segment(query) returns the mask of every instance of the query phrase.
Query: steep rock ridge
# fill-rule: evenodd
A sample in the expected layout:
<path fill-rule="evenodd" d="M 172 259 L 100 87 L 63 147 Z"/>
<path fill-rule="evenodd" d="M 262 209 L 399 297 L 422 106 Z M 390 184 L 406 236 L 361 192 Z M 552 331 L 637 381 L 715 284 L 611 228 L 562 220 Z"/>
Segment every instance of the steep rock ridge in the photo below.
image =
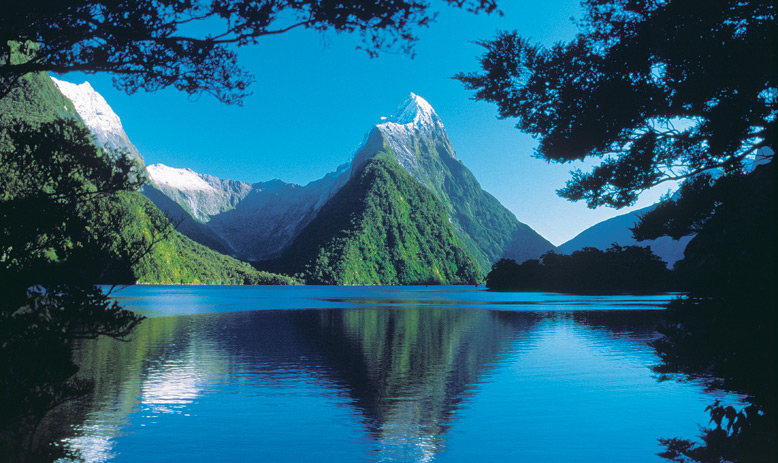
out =
<path fill-rule="evenodd" d="M 194 241 L 220 253 L 228 255 L 234 255 L 235 251 L 223 238 L 219 236 L 205 224 L 193 218 L 191 214 L 179 204 L 174 201 L 164 193 L 151 184 L 147 184 L 142 188 L 141 193 L 155 205 L 174 226 L 176 230 Z"/>
<path fill-rule="evenodd" d="M 96 138 L 98 145 L 116 150 L 122 151 L 132 159 L 144 166 L 144 161 L 138 150 L 131 142 L 125 132 L 118 116 L 99 93 L 94 90 L 89 83 L 75 84 L 50 77 L 60 92 L 71 101 L 82 120 Z"/>
<path fill-rule="evenodd" d="M 447 209 L 456 232 L 461 241 L 483 269 L 488 270 L 493 263 L 503 257 L 512 258 L 520 262 L 540 256 L 544 252 L 554 249 L 553 245 L 527 225 L 522 223 L 495 198 L 483 190 L 473 174 L 456 157 L 453 147 L 440 118 L 429 103 L 418 95 L 411 93 L 394 115 L 371 130 L 355 156 L 353 165 L 357 167 L 385 148 L 391 152 L 399 164 L 414 178 L 434 193 Z"/>
<path fill-rule="evenodd" d="M 679 260 L 684 257 L 684 250 L 693 236 L 686 236 L 677 241 L 666 235 L 654 240 L 637 241 L 633 237 L 630 228 L 634 227 L 642 215 L 650 210 L 655 206 L 649 206 L 639 210 L 611 218 L 586 229 L 572 239 L 558 247 L 559 251 L 568 254 L 586 247 L 592 247 L 603 250 L 610 248 L 614 243 L 623 246 L 636 246 L 648 247 L 671 267 Z"/>

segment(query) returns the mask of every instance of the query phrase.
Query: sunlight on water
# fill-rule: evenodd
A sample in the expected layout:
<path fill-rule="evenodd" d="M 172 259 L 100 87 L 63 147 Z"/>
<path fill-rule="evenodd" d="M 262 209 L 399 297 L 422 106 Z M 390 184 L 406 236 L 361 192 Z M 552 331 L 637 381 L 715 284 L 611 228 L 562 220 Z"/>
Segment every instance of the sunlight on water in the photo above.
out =
<path fill-rule="evenodd" d="M 661 314 L 660 305 L 673 296 L 578 296 L 536 293 L 494 293 L 457 288 L 356 288 L 132 287 L 116 294 L 122 303 L 149 316 L 128 344 L 103 339 L 84 343 L 76 354 L 84 376 L 95 381 L 95 394 L 79 406 L 87 411 L 63 444 L 83 461 L 173 462 L 178 461 L 548 461 L 660 461 L 658 437 L 696 436 L 712 396 L 700 384 L 659 381 L 649 368 L 659 360 L 648 343 L 657 336 L 653 329 Z"/>

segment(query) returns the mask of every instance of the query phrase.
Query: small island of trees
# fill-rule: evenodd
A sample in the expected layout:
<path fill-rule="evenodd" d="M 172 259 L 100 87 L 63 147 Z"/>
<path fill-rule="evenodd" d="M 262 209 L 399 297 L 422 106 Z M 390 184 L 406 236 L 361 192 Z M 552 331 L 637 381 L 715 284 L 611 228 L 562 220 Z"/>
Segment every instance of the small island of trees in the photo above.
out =
<path fill-rule="evenodd" d="M 596 248 L 588 247 L 568 255 L 556 253 L 552 251 L 543 254 L 539 260 L 533 259 L 519 264 L 509 259 L 502 259 L 494 264 L 486 279 L 487 288 L 495 290 L 519 290 L 585 293 L 624 292 L 651 292 L 675 290 L 679 289 L 665 263 L 648 248 L 639 246 L 619 246 L 615 244 L 605 251 Z"/>

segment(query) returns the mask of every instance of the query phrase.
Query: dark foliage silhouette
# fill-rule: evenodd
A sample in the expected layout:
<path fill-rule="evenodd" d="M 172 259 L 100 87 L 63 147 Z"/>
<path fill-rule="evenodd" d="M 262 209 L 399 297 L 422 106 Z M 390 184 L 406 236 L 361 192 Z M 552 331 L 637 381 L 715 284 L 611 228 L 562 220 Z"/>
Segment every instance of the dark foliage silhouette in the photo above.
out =
<path fill-rule="evenodd" d="M 0 126 L 0 182 L 4 185 L 0 203 L 0 327 L 0 399 L 3 411 L 0 421 L 0 452 L 10 461 L 54 459 L 55 448 L 37 440 L 36 431 L 43 417 L 59 404 L 88 393 L 89 383 L 72 379 L 77 370 L 71 359 L 71 342 L 78 339 L 90 339 L 103 335 L 121 339 L 127 337 L 143 317 L 120 308 L 95 283 L 106 270 L 106 259 L 84 260 L 84 256 L 100 256 L 100 240 L 92 234 L 86 204 L 122 191 L 136 189 L 144 180 L 138 166 L 126 159 L 98 149 L 86 129 L 74 120 L 61 119 L 34 125 L 20 121 Z M 148 247 L 131 247 L 127 258 L 134 259 L 147 252 Z"/>
<path fill-rule="evenodd" d="M 689 244 L 684 259 L 678 263 L 676 270 L 683 285 L 690 290 L 691 297 L 673 302 L 668 309 L 667 320 L 660 329 L 664 336 L 654 344 L 663 362 L 654 369 L 659 373 L 709 380 L 712 387 L 720 387 L 747 395 L 751 405 L 736 407 L 714 404 L 710 409 L 713 428 L 704 429 L 702 446 L 685 439 L 665 439 L 668 450 L 663 456 L 680 461 L 690 458 L 695 461 L 776 461 L 775 391 L 778 386 L 776 380 L 776 289 L 775 164 L 759 166 L 751 175 L 722 179 L 708 192 L 715 197 L 715 214 L 701 226 L 697 235 Z M 681 201 L 673 207 L 687 207 Z"/>
<path fill-rule="evenodd" d="M 603 161 L 589 172 L 575 171 L 560 195 L 571 200 L 585 200 L 590 207 L 631 205 L 644 190 L 668 181 L 685 181 L 680 191 L 645 215 L 633 231 L 637 239 L 695 234 L 677 268 L 680 283 L 691 295 L 672 304 L 657 350 L 663 360 L 657 371 L 710 379 L 749 396 L 755 408 L 731 409 L 716 403 L 709 408 L 715 428 L 704 431 L 702 446 L 683 439 L 667 439 L 665 457 L 679 461 L 775 461 L 775 450 L 774 437 L 775 354 L 775 190 L 772 178 L 778 108 L 777 48 L 778 26 L 775 2 L 764 0 L 737 1 L 733 0 L 585 0 L 580 32 L 572 41 L 546 48 L 532 43 L 515 32 L 501 32 L 495 39 L 479 42 L 487 49 L 481 60 L 482 72 L 456 75 L 481 100 L 497 103 L 500 117 L 517 119 L 517 128 L 539 138 L 538 156 L 549 161 L 564 162 L 599 156 Z M 754 155 L 764 164 L 748 176 Z"/>
<path fill-rule="evenodd" d="M 570 255 L 557 254 L 552 251 L 543 255 L 540 260 L 529 260 L 519 264 L 512 260 L 503 259 L 494 264 L 491 271 L 487 276 L 486 285 L 489 289 L 502 290 L 531 290 L 577 292 L 632 292 L 665 291 L 674 288 L 670 272 L 663 261 L 651 252 L 650 248 L 635 246 L 622 247 L 615 245 L 604 252 L 595 248 L 585 248 Z"/>
<path fill-rule="evenodd" d="M 547 48 L 534 44 L 516 32 L 501 32 L 496 39 L 479 42 L 487 50 L 481 59 L 482 73 L 458 74 L 457 78 L 476 93 L 475 99 L 497 103 L 501 118 L 517 118 L 517 128 L 540 139 L 537 155 L 545 160 L 562 162 L 592 157 L 604 157 L 603 163 L 587 174 L 577 170 L 560 195 L 572 200 L 586 200 L 590 207 L 605 205 L 620 207 L 633 203 L 640 192 L 662 182 L 687 178 L 714 167 L 730 171 L 739 169 L 745 157 L 763 147 L 774 147 L 778 80 L 775 39 L 778 28 L 774 2 L 721 0 L 712 2 L 689 0 L 584 0 L 585 14 L 576 39 Z"/>
<path fill-rule="evenodd" d="M 414 28 L 428 26 L 436 17 L 426 0 L 345 0 L 341 1 L 293 0 L 138 0 L 134 1 L 74 0 L 63 2 L 32 0 L 23 2 L 7 2 L 0 17 L 0 46 L 14 40 L 23 44 L 21 50 L 27 59 L 0 64 L 0 75 L 22 75 L 29 72 L 50 71 L 62 73 L 73 71 L 113 73 L 117 87 L 132 93 L 140 89 L 152 91 L 171 86 L 189 94 L 211 93 L 224 103 L 238 103 L 247 94 L 253 76 L 239 64 L 236 48 L 256 43 L 263 37 L 281 34 L 299 28 L 358 34 L 362 40 L 362 48 L 373 57 L 382 49 L 411 53 L 416 39 Z M 496 12 L 496 0 L 444 0 L 447 4 L 475 12 Z"/>

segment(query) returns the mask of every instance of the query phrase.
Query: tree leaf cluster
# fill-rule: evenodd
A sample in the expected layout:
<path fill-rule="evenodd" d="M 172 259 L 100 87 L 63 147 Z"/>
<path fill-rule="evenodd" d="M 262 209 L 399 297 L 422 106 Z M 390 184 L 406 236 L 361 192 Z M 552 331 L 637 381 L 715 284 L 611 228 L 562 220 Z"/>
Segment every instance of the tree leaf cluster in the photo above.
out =
<path fill-rule="evenodd" d="M 517 119 L 517 128 L 540 139 L 536 154 L 545 160 L 562 162 L 602 156 L 602 163 L 589 172 L 576 171 L 559 195 L 572 200 L 585 200 L 590 207 L 605 205 L 620 207 L 632 204 L 641 192 L 664 181 L 683 179 L 714 167 L 730 172 L 742 168 L 742 159 L 762 147 L 775 146 L 775 125 L 778 114 L 778 55 L 775 38 L 778 34 L 775 3 L 768 0 L 717 0 L 710 3 L 692 0 L 586 0 L 579 33 L 572 41 L 547 47 L 532 43 L 517 32 L 501 32 L 495 39 L 478 42 L 487 50 L 481 58 L 482 73 L 461 73 L 456 77 L 475 92 L 475 99 L 497 103 L 500 117 Z"/>
<path fill-rule="evenodd" d="M 0 373 L 0 398 L 3 411 L 0 421 L 0 454 L 12 459 L 52 458 L 53 448 L 35 440 L 36 430 L 48 411 L 66 401 L 87 393 L 91 385 L 71 378 L 78 369 L 72 362 L 69 343 L 77 339 L 92 338 L 103 335 L 124 339 L 143 318 L 120 308 L 95 283 L 101 267 L 79 257 L 95 243 L 88 210 L 94 202 L 140 185 L 144 179 L 139 166 L 98 148 L 87 130 L 73 115 L 72 106 L 63 105 L 63 97 L 53 92 L 27 94 L 47 81 L 32 76 L 20 79 L 15 87 L 0 99 L 0 258 Z"/>
<path fill-rule="evenodd" d="M 681 375 L 745 395 L 753 408 L 747 413 L 743 407 L 734 415 L 723 406 L 714 405 L 710 412 L 716 427 L 704 429 L 702 436 L 704 446 L 680 438 L 663 440 L 668 450 L 663 456 L 678 461 L 773 461 L 777 455 L 775 417 L 775 391 L 778 386 L 776 366 L 778 315 L 776 308 L 776 255 L 775 162 L 758 167 L 749 175 L 733 175 L 720 178 L 709 188 L 682 197 L 664 207 L 709 211 L 710 217 L 699 228 L 697 235 L 688 245 L 683 259 L 676 264 L 677 279 L 690 296 L 672 303 L 666 312 L 666 322 L 658 329 L 664 336 L 653 343 L 662 362 L 654 368 L 657 373 L 671 377 Z M 658 220 L 670 233 L 676 225 L 672 221 L 665 225 Z M 722 421 L 727 421 L 732 429 L 721 429 Z M 670 210 L 662 213 L 678 216 L 677 211 Z M 657 224 L 649 223 L 645 227 L 652 228 Z"/>
<path fill-rule="evenodd" d="M 60 455 L 36 432 L 45 415 L 56 406 L 90 392 L 90 383 L 73 378 L 78 369 L 72 361 L 71 346 L 75 340 L 107 336 L 119 339 L 127 338 L 143 317 L 119 307 L 97 283 L 171 282 L 182 283 L 293 283 L 293 279 L 255 271 L 251 266 L 214 252 L 179 236 L 165 216 L 136 190 L 145 182 L 144 169 L 121 153 L 100 149 L 75 112 L 46 75 L 29 75 L 17 80 L 0 99 L 0 263 L 0 377 L 0 454 L 11 460 L 54 460 Z"/>
<path fill-rule="evenodd" d="M 0 20 L 0 47 L 11 41 L 20 44 L 21 60 L 0 62 L 0 75 L 20 76 L 30 72 L 51 71 L 61 73 L 75 71 L 112 73 L 117 87 L 132 93 L 141 90 L 154 91 L 171 86 L 190 95 L 208 92 L 225 103 L 238 103 L 247 95 L 253 76 L 239 64 L 237 48 L 258 42 L 260 38 L 284 33 L 299 28 L 357 34 L 361 37 L 362 48 L 372 57 L 382 50 L 395 50 L 411 54 L 416 39 L 415 28 L 428 26 L 436 17 L 428 2 L 420 0 L 326 0 L 141 0 L 125 1 L 103 0 L 70 0 L 66 2 L 53 2 L 46 0 L 31 0 L 23 2 L 6 2 Z M 496 0 L 445 0 L 446 4 L 476 12 L 496 12 Z"/>

